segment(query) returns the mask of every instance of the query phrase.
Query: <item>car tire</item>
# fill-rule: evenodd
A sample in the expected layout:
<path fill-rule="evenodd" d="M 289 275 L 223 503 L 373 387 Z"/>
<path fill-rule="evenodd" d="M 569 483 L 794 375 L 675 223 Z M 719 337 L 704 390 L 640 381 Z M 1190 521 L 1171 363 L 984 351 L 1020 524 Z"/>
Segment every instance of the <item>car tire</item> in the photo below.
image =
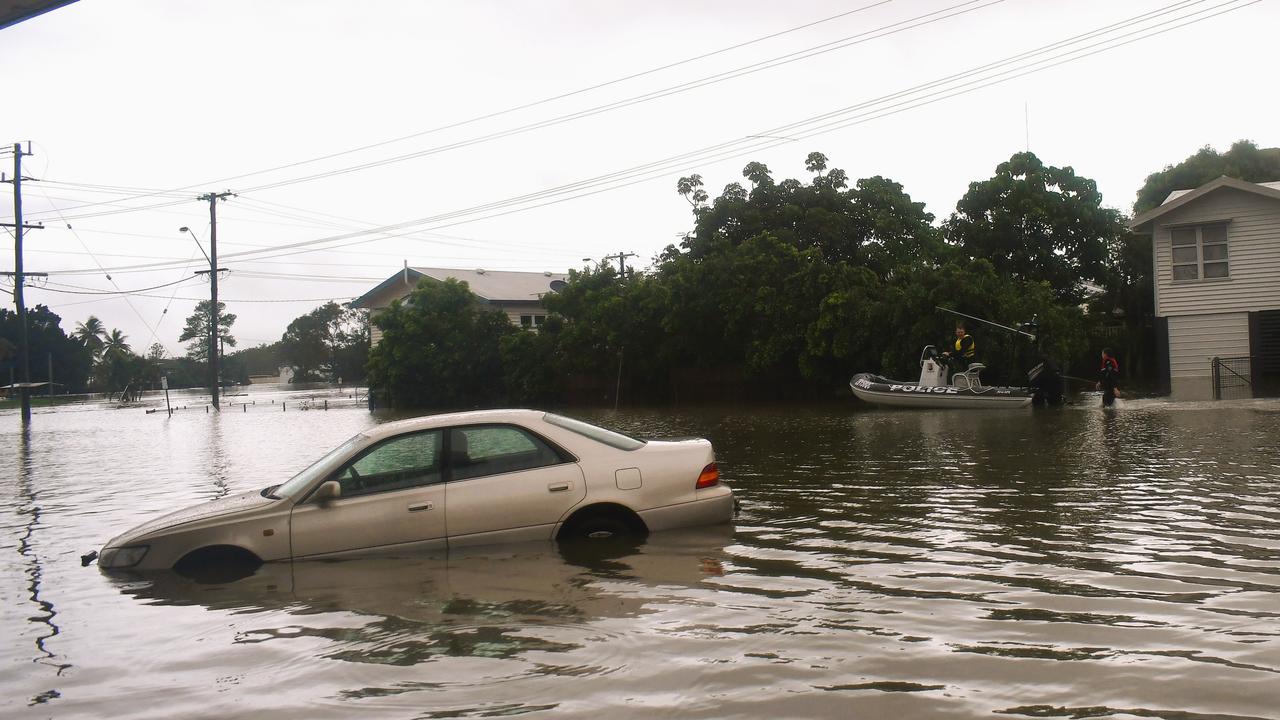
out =
<path fill-rule="evenodd" d="M 624 520 L 614 515 L 599 515 L 590 517 L 576 524 L 570 534 L 571 538 L 586 540 L 606 540 L 618 537 L 624 537 L 632 534 L 632 530 Z"/>

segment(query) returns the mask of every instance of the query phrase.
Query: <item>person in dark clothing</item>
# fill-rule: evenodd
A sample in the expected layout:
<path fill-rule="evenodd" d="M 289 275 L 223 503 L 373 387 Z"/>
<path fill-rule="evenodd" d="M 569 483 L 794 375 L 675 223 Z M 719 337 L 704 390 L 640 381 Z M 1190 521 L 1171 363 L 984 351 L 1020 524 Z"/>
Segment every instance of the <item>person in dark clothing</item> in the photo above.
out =
<path fill-rule="evenodd" d="M 1112 406 L 1116 398 L 1121 395 L 1119 388 L 1119 370 L 1118 363 L 1109 348 L 1104 348 L 1101 353 L 1102 362 L 1099 371 L 1100 379 L 1096 385 L 1097 389 L 1102 390 L 1103 394 L 1102 402 L 1104 407 Z"/>
<path fill-rule="evenodd" d="M 954 372 L 963 372 L 972 364 L 976 362 L 976 344 L 973 336 L 967 334 L 966 325 L 962 322 L 956 323 L 954 350 L 944 351 L 942 354 L 952 368 Z"/>

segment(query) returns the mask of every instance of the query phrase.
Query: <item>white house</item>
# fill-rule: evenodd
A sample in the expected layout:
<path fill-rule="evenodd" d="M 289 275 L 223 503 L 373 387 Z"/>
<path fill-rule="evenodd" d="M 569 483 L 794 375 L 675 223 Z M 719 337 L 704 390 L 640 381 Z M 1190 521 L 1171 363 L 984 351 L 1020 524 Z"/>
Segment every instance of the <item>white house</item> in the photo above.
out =
<path fill-rule="evenodd" d="M 1174 400 L 1198 400 L 1215 398 L 1215 371 L 1220 379 L 1218 388 L 1235 385 L 1244 397 L 1280 394 L 1280 182 L 1253 183 L 1222 176 L 1195 189 L 1173 191 L 1161 205 L 1135 217 L 1130 224 L 1132 231 L 1152 235 L 1155 306 L 1162 351 L 1162 367 Z"/>
<path fill-rule="evenodd" d="M 540 298 L 555 291 L 567 281 L 567 274 L 547 272 L 525 272 L 413 267 L 406 267 L 352 302 L 350 307 L 368 310 L 371 316 L 388 307 L 395 300 L 404 298 L 423 281 L 443 281 L 450 279 L 467 282 L 471 292 L 483 302 L 506 314 L 513 324 L 525 327 L 535 328 L 541 325 L 547 314 Z M 371 341 L 375 344 L 381 339 L 381 331 L 375 326 L 371 327 Z"/>

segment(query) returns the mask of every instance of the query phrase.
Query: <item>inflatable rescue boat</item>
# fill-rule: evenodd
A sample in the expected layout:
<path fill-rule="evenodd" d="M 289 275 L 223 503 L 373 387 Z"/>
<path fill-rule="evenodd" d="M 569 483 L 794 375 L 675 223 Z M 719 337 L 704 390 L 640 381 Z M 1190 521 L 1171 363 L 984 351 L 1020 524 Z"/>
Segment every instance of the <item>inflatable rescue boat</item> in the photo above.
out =
<path fill-rule="evenodd" d="M 893 380 L 869 373 L 859 373 L 849 380 L 852 391 L 860 400 L 883 406 L 929 408 L 1019 408 L 1028 406 L 1033 400 L 1033 392 L 1028 388 L 982 385 L 979 373 L 985 368 L 980 364 L 972 364 L 966 371 L 956 373 L 948 384 L 946 365 L 940 361 L 933 345 L 925 347 L 920 359 L 921 371 L 919 382 Z"/>

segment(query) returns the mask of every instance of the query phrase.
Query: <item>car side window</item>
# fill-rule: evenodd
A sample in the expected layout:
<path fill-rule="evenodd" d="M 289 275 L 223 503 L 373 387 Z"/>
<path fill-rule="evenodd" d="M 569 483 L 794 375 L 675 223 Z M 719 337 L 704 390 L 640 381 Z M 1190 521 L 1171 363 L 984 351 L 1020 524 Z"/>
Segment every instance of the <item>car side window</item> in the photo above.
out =
<path fill-rule="evenodd" d="M 385 440 L 342 467 L 332 478 L 342 486 L 341 498 L 405 489 L 437 483 L 442 481 L 442 430 L 424 432 L 405 435 Z"/>
<path fill-rule="evenodd" d="M 507 473 L 559 464 L 568 461 L 565 456 L 540 438 L 518 427 L 506 425 L 490 425 L 455 428 L 450 431 L 450 458 L 451 476 L 454 481 L 477 477 Z"/>

